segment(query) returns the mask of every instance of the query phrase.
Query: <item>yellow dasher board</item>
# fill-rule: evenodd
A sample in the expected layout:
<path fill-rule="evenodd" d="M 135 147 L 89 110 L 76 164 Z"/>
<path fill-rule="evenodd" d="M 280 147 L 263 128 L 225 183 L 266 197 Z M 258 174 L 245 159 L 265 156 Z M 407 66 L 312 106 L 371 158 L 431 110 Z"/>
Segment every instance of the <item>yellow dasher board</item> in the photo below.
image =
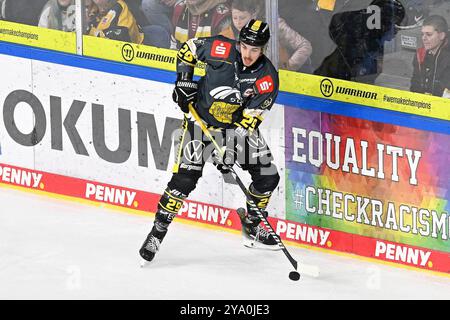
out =
<path fill-rule="evenodd" d="M 73 32 L 67 32 L 56 30 L 43 28 L 0 20 L 0 41 L 10 42 L 25 45 L 69 53 L 76 54 L 76 34 Z"/>
<path fill-rule="evenodd" d="M 281 70 L 280 75 L 281 91 L 363 105 L 371 107 L 407 113 L 450 121 L 450 99 L 413 93 L 405 91 L 347 81 Z M 161 69 L 175 72 L 176 51 L 167 49 L 129 43 L 89 36 L 83 36 L 83 55 L 125 63 Z M 42 28 L 4 21 L 0 21 L 0 41 L 5 41 L 47 49 L 76 54 L 76 37 L 74 33 Z M 196 70 L 197 75 L 204 75 L 204 64 L 198 63 Z"/>
<path fill-rule="evenodd" d="M 450 120 L 450 99 L 429 96 L 393 89 L 312 75 L 280 70 L 280 82 L 282 91 L 323 98 L 388 110 L 396 111 L 446 120 Z M 89 36 L 84 36 L 84 55 L 110 60 L 171 71 L 175 71 L 176 57 L 176 50 L 153 47 Z M 196 75 L 204 75 L 204 64 L 198 63 L 196 70 Z"/>
<path fill-rule="evenodd" d="M 280 90 L 287 92 L 328 99 L 344 102 L 377 108 L 401 112 L 440 119 L 450 121 L 450 99 L 416 93 L 354 82 L 282 70 L 280 72 Z"/>
<path fill-rule="evenodd" d="M 163 48 L 154 47 L 119 41 L 115 41 L 108 39 L 90 36 L 83 36 L 83 55 L 136 65 L 149 67 L 172 71 L 176 71 L 176 61 L 177 51 Z M 200 75 L 204 75 L 204 64 L 198 63 L 195 74 Z"/>

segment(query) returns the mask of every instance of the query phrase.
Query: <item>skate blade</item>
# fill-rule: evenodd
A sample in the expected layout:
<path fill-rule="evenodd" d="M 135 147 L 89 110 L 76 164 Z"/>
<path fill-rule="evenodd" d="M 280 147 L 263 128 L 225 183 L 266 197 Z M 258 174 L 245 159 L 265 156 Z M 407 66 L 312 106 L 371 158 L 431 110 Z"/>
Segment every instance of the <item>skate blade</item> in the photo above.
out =
<path fill-rule="evenodd" d="M 150 265 L 151 265 L 152 262 L 150 261 L 144 260 L 146 259 L 141 259 L 140 264 L 140 268 L 144 268 Z"/>
<path fill-rule="evenodd" d="M 266 245 L 243 236 L 243 245 L 248 248 L 264 250 L 273 251 L 278 251 L 283 249 L 278 245 Z"/>

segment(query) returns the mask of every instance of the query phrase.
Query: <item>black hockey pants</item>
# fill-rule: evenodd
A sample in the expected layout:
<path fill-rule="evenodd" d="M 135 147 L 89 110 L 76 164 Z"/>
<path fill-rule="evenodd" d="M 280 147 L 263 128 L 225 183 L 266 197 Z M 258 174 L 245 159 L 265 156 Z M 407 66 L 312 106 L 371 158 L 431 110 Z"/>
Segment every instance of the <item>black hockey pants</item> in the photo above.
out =
<path fill-rule="evenodd" d="M 159 203 L 155 222 L 165 235 L 167 228 L 181 207 L 185 198 L 194 190 L 199 179 L 202 175 L 203 169 L 207 161 L 211 161 L 211 155 L 214 150 L 214 146 L 211 141 L 203 135 L 201 128 L 194 124 L 194 122 L 185 118 L 183 123 L 172 177 Z M 248 171 L 252 179 L 252 183 L 249 190 L 257 201 L 257 206 L 265 210 L 272 193 L 279 183 L 280 178 L 276 167 L 273 163 L 273 157 L 264 139 L 260 134 L 258 129 L 237 148 L 236 161 L 244 171 Z M 235 143 L 232 129 L 225 133 L 223 129 L 209 130 L 219 145 L 232 148 Z"/>

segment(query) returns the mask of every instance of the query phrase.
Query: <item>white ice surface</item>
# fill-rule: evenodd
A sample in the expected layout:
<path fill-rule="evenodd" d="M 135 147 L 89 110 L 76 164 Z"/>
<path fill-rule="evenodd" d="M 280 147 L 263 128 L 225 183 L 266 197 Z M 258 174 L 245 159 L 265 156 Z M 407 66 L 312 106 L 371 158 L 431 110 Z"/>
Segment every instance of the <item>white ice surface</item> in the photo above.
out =
<path fill-rule="evenodd" d="M 151 265 L 143 269 L 139 267 L 140 260 L 137 252 L 152 224 L 153 218 L 133 215 L 105 208 L 71 202 L 0 187 L 0 299 L 215 299 L 443 299 L 450 299 L 450 278 L 435 275 L 307 249 L 288 247 L 292 255 L 299 260 L 320 267 L 321 275 L 317 278 L 305 276 L 297 283 L 288 279 L 290 265 L 283 253 L 250 249 L 243 247 L 239 235 L 217 230 L 212 230 L 178 222 L 173 223 L 157 257 Z"/>

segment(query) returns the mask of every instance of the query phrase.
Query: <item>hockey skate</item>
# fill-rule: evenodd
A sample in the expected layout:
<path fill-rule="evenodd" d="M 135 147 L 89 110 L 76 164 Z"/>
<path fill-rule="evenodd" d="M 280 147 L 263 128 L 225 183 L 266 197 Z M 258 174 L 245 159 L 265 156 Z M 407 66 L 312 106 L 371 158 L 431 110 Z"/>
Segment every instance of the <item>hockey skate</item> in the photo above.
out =
<path fill-rule="evenodd" d="M 139 251 L 139 253 L 143 260 L 141 262 L 141 267 L 144 267 L 145 265 L 153 260 L 156 254 L 160 247 L 162 239 L 159 239 L 156 235 L 154 231 L 155 228 L 153 228 L 149 235 L 148 235 L 141 248 Z"/>
<path fill-rule="evenodd" d="M 261 221 L 259 217 L 246 213 L 248 212 L 243 208 L 238 208 L 237 212 L 240 218 L 242 225 L 242 230 L 243 242 L 244 246 L 249 248 L 253 248 L 269 250 L 282 250 L 275 238 L 265 229 L 260 225 Z"/>
<path fill-rule="evenodd" d="M 149 262 L 153 260 L 162 242 L 168 231 L 168 227 L 176 215 L 178 211 L 182 206 L 183 200 L 186 196 L 174 190 L 167 188 L 162 195 L 158 204 L 158 209 L 156 213 L 153 227 L 140 249 L 139 254 L 143 259 L 141 262 L 141 267 L 145 266 Z M 174 195 L 176 193 L 178 197 Z"/>

